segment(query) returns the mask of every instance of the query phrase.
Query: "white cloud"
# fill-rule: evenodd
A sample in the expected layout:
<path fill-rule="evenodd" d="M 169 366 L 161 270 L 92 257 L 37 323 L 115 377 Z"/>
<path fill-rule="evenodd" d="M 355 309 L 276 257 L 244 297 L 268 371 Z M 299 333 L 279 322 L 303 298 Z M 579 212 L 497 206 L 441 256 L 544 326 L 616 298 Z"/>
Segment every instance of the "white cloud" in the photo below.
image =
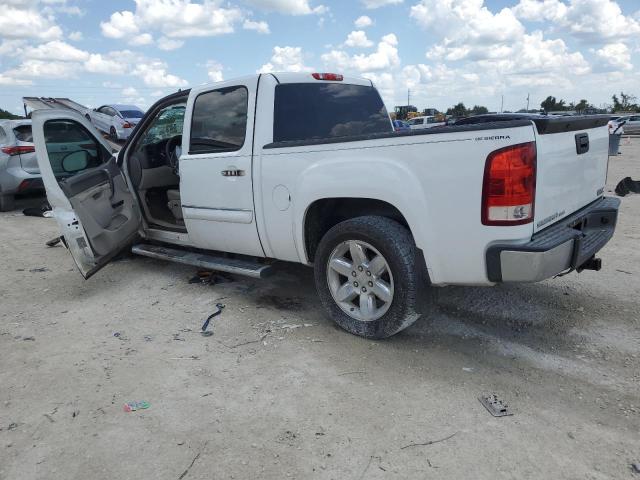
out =
<path fill-rule="evenodd" d="M 324 14 L 328 12 L 328 8 L 323 5 L 312 7 L 309 0 L 247 0 L 248 3 L 264 10 L 275 11 L 282 14 L 295 15 Z"/>
<path fill-rule="evenodd" d="M 137 46 L 149 45 L 149 44 L 153 43 L 153 38 L 151 34 L 147 33 L 143 33 L 136 36 L 135 36 L 128 42 L 130 45 Z"/>
<path fill-rule="evenodd" d="M 640 21 L 630 16 L 625 16 L 617 2 L 613 0 L 568 0 L 568 6 L 564 1 L 556 0 L 521 0 L 512 10 L 518 17 L 531 22 L 544 22 L 551 21 L 561 28 L 563 32 L 567 32 L 578 38 L 586 41 L 601 42 L 614 38 L 633 37 L 640 34 Z"/>
<path fill-rule="evenodd" d="M 184 45 L 184 41 L 180 40 L 172 39 L 165 37 L 161 37 L 157 43 L 158 48 L 162 50 L 167 51 L 175 50 L 180 48 Z"/>
<path fill-rule="evenodd" d="M 185 87 L 188 83 L 183 79 L 167 72 L 168 65 L 160 60 L 151 60 L 134 64 L 132 74 L 141 78 L 144 83 L 148 86 L 157 88 L 164 87 Z"/>
<path fill-rule="evenodd" d="M 213 82 L 220 82 L 224 80 L 223 73 L 223 66 L 219 63 L 213 60 L 209 60 L 206 64 L 208 78 Z"/>
<path fill-rule="evenodd" d="M 111 38 L 122 38 L 143 31 L 160 31 L 164 36 L 178 38 L 216 36 L 234 32 L 234 25 L 243 19 L 243 12 L 238 8 L 230 6 L 224 8 L 219 0 L 206 0 L 202 3 L 196 3 L 189 0 L 135 0 L 136 4 L 135 12 L 125 10 L 113 13 L 108 22 L 101 23 L 102 34 Z"/>
<path fill-rule="evenodd" d="M 36 47 L 30 47 L 22 50 L 20 53 L 21 58 L 56 61 L 79 62 L 87 60 L 89 57 L 89 53 L 61 41 L 56 40 L 39 45 Z"/>
<path fill-rule="evenodd" d="M 117 54 L 106 54 L 108 55 L 98 54 L 90 54 L 88 60 L 84 62 L 84 69 L 88 72 L 102 74 L 110 74 L 114 75 L 119 74 L 125 74 L 128 70 L 128 64 L 117 58 Z"/>
<path fill-rule="evenodd" d="M 58 39 L 63 36 L 62 30 L 55 22 L 52 16 L 44 16 L 37 8 L 37 2 L 29 1 L 15 1 L 8 4 L 3 4 L 0 10 L 0 35 L 6 39 L 35 38 L 43 40 L 49 40 Z"/>
<path fill-rule="evenodd" d="M 73 41 L 79 41 L 83 40 L 83 33 L 80 31 L 73 31 L 75 32 L 71 32 L 68 36 L 69 39 Z"/>
<path fill-rule="evenodd" d="M 355 20 L 354 25 L 356 28 L 361 29 L 368 27 L 372 25 L 373 25 L 373 21 L 369 16 L 363 15 L 365 16 L 361 16 Z"/>
<path fill-rule="evenodd" d="M 321 56 L 322 60 L 329 69 L 350 72 L 367 72 L 397 68 L 400 64 L 400 60 L 397 47 L 398 43 L 397 38 L 394 34 L 389 34 L 384 36 L 378 44 L 376 51 L 368 55 L 364 54 L 360 54 L 351 56 L 342 50 L 333 50 Z"/>
<path fill-rule="evenodd" d="M 125 88 L 122 91 L 122 95 L 126 97 L 134 97 L 139 95 L 139 93 L 136 88 L 130 86 Z"/>
<path fill-rule="evenodd" d="M 16 78 L 0 73 L 0 85 L 7 86 L 21 86 L 32 85 L 33 81 L 29 80 Z"/>
<path fill-rule="evenodd" d="M 349 33 L 346 40 L 344 44 L 345 46 L 350 47 L 367 48 L 373 46 L 373 42 L 367 38 L 366 33 L 361 30 L 353 31 Z"/>
<path fill-rule="evenodd" d="M 598 70 L 605 71 L 609 70 L 618 71 L 622 70 L 627 71 L 634 69 L 631 60 L 631 50 L 624 44 L 619 42 L 606 45 L 596 51 L 596 55 L 600 62 L 597 66 Z"/>
<path fill-rule="evenodd" d="M 273 50 L 273 54 L 269 62 L 265 64 L 259 69 L 257 73 L 288 72 L 303 72 L 314 71 L 313 67 L 311 67 L 304 65 L 304 57 L 301 47 L 294 47 L 288 46 L 282 47 L 276 46 Z"/>
<path fill-rule="evenodd" d="M 397 5 L 403 3 L 404 0 L 361 0 L 361 3 L 368 9 L 374 9 L 389 5 Z"/>
<path fill-rule="evenodd" d="M 270 34 L 270 29 L 268 23 L 264 21 L 253 21 L 248 19 L 243 22 L 243 29 L 256 31 L 257 33 L 264 34 Z"/>
<path fill-rule="evenodd" d="M 139 32 L 139 28 L 137 24 L 137 20 L 133 12 L 129 11 L 122 11 L 120 12 L 114 12 L 111 16 L 109 22 L 100 22 L 101 29 L 104 36 L 117 39 L 136 34 Z"/>
<path fill-rule="evenodd" d="M 74 62 L 52 61 L 47 61 L 34 59 L 30 59 L 24 61 L 17 67 L 1 74 L 12 78 L 20 80 L 25 77 L 30 78 L 39 78 L 58 79 L 74 77 L 80 69 L 80 64 Z"/>
<path fill-rule="evenodd" d="M 566 16 L 568 8 L 566 4 L 557 0 L 521 0 L 512 10 L 517 17 L 529 21 L 540 21 L 544 20 L 559 21 L 563 20 Z"/>
<path fill-rule="evenodd" d="M 495 14 L 490 11 L 484 4 L 483 0 L 422 0 L 417 4 L 411 7 L 410 16 L 415 19 L 420 26 L 443 37 L 442 45 L 447 48 L 454 48 L 467 46 L 477 49 L 483 49 L 488 52 L 492 49 L 502 45 L 506 45 L 521 38 L 525 31 L 524 26 L 520 23 L 511 10 L 506 8 Z M 467 56 L 458 54 L 461 57 Z"/>

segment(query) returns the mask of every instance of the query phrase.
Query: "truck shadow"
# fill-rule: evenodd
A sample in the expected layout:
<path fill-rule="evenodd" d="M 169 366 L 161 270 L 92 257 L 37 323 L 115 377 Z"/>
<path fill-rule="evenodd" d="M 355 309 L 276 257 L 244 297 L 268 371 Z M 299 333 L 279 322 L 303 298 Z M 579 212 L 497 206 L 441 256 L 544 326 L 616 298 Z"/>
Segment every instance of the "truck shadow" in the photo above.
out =
<path fill-rule="evenodd" d="M 411 328 L 406 331 L 405 336 L 413 335 L 426 340 L 432 337 L 442 340 L 475 339 L 484 344 L 491 344 L 504 354 L 508 354 L 511 349 L 519 346 L 545 353 L 573 352 L 583 347 L 584 337 L 581 333 L 592 321 L 606 314 L 606 308 L 601 300 L 580 291 L 579 286 L 570 286 L 552 280 L 535 284 L 501 285 L 493 287 L 449 287 L 438 289 L 435 307 Z"/>
<path fill-rule="evenodd" d="M 574 349 L 581 340 L 579 332 L 581 326 L 589 323 L 591 317 L 598 316 L 605 312 L 602 300 L 582 292 L 578 286 L 555 280 L 533 284 L 500 285 L 493 287 L 448 287 L 436 289 L 435 301 L 424 316 L 404 332 L 388 340 L 395 343 L 418 339 L 428 342 L 431 337 L 442 340 L 448 337 L 452 340 L 456 337 L 487 339 L 524 345 L 530 348 L 553 351 Z M 301 265 L 283 263 L 278 265 L 274 276 L 268 281 L 238 280 L 240 285 L 247 285 L 246 299 L 262 307 L 295 312 L 304 317 L 311 316 L 325 318 L 326 326 L 332 323 L 322 315 L 321 308 L 315 289 L 312 269 Z"/>

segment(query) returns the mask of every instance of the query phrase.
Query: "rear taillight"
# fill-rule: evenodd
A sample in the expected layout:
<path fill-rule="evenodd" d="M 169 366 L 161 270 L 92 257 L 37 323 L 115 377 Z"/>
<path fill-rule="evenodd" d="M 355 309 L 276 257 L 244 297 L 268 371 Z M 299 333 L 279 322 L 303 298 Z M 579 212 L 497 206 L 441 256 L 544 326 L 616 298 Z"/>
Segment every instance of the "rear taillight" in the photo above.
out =
<path fill-rule="evenodd" d="M 314 79 L 318 80 L 333 81 L 343 81 L 344 76 L 340 74 L 330 73 L 313 73 L 312 75 Z"/>
<path fill-rule="evenodd" d="M 2 147 L 1 150 L 2 152 L 11 156 L 22 154 L 31 153 L 35 152 L 35 146 L 27 146 L 21 145 L 23 146 L 12 146 Z"/>
<path fill-rule="evenodd" d="M 493 152 L 487 157 L 484 175 L 482 199 L 482 225 L 519 225 L 533 222 L 535 196 L 536 174 L 536 149 L 534 141 L 504 148 Z"/>

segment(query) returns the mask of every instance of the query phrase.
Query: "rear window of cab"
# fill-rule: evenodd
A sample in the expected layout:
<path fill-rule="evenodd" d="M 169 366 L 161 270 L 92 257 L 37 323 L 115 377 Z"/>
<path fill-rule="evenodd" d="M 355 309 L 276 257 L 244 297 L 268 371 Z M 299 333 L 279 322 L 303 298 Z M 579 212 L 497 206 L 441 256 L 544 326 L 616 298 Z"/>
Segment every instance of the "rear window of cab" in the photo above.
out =
<path fill-rule="evenodd" d="M 275 89 L 273 142 L 298 141 L 394 132 L 387 111 L 377 90 L 371 86 L 336 83 L 292 83 L 277 85 Z"/>

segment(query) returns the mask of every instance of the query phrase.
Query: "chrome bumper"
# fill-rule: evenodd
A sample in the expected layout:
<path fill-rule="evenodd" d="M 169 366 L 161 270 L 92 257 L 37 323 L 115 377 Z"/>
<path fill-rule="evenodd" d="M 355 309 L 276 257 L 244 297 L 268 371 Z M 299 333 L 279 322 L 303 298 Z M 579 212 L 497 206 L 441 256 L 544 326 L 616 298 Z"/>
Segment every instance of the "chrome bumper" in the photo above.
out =
<path fill-rule="evenodd" d="M 574 269 L 580 270 L 612 237 L 615 230 L 620 199 L 613 197 L 603 197 L 559 222 L 535 234 L 529 243 L 514 245 L 500 244 L 489 247 L 486 254 L 488 279 L 493 282 L 537 282 Z"/>

